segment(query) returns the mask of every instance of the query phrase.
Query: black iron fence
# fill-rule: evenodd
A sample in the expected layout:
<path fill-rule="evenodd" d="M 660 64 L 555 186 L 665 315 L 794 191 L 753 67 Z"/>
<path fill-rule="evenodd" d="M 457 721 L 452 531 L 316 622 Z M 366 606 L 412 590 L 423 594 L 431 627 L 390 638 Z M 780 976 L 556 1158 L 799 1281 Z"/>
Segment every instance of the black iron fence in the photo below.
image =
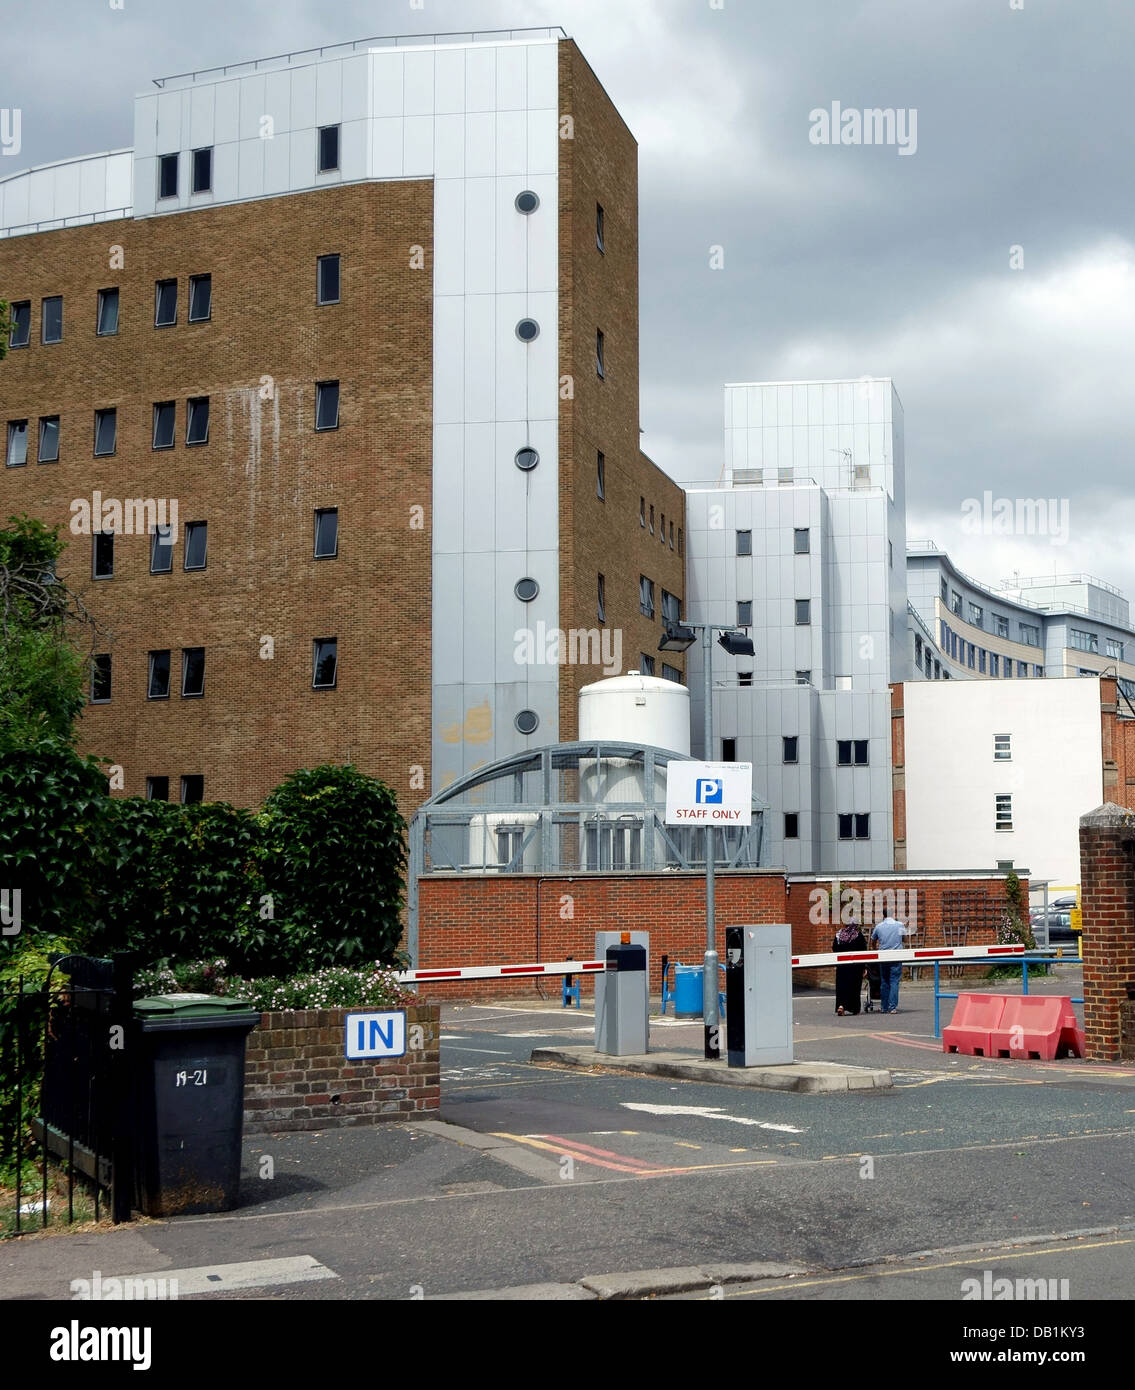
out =
<path fill-rule="evenodd" d="M 19 978 L 0 998 L 0 1234 L 18 1235 L 63 1220 L 112 1218 L 115 1222 L 129 1219 L 133 1184 L 130 1117 L 131 1079 L 127 1050 L 132 1001 L 132 961 L 126 955 L 104 960 L 69 954 L 54 959 L 46 980 L 36 985 Z"/>

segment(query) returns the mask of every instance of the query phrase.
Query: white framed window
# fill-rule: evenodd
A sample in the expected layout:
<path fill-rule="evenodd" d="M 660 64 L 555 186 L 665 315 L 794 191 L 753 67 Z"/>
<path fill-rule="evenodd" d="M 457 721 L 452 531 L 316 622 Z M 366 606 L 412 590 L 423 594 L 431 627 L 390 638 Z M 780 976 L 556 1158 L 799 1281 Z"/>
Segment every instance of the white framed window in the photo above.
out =
<path fill-rule="evenodd" d="M 1011 760 L 1011 735 L 1007 733 L 994 735 L 994 760 L 1002 761 Z"/>
<path fill-rule="evenodd" d="M 1012 806 L 1012 794 L 996 794 L 995 799 L 995 831 L 1011 831 L 1013 827 Z"/>

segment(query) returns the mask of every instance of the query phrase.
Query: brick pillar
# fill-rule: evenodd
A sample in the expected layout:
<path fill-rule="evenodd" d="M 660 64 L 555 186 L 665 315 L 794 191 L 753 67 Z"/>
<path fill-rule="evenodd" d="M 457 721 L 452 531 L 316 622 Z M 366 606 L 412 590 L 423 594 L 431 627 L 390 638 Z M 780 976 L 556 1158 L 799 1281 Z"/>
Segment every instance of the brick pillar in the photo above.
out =
<path fill-rule="evenodd" d="M 1086 1056 L 1092 1060 L 1111 1061 L 1120 1059 L 1121 1013 L 1130 989 L 1135 990 L 1135 813 L 1110 802 L 1080 818 L 1081 901 L 1083 937 Z"/>

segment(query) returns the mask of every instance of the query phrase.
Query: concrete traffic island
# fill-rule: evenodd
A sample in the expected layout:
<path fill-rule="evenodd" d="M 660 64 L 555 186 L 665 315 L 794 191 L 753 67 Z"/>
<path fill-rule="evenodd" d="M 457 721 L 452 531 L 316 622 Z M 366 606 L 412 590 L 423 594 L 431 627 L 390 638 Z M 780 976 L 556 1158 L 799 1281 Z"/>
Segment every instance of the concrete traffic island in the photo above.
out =
<path fill-rule="evenodd" d="M 593 1046 L 539 1047 L 531 1052 L 530 1061 L 535 1064 L 551 1064 L 603 1072 L 626 1072 L 707 1083 L 801 1093 L 820 1093 L 888 1089 L 894 1086 L 891 1071 L 823 1061 L 801 1061 L 767 1066 L 729 1067 L 724 1060 L 708 1060 L 692 1051 L 674 1050 L 653 1051 L 645 1054 L 617 1056 L 596 1052 Z"/>

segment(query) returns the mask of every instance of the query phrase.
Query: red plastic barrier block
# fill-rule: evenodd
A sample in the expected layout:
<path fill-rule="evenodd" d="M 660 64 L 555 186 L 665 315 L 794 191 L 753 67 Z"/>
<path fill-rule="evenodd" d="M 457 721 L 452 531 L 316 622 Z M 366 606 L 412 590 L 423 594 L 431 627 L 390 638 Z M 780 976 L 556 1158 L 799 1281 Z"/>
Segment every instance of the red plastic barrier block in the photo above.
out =
<path fill-rule="evenodd" d="M 1083 1056 L 1083 1036 L 1078 1027 L 1070 998 L 1065 996 L 1008 996 L 1000 1025 L 991 1034 L 990 1044 L 994 1055 L 1023 1059 L 1053 1060 L 1067 1049 L 1074 1055 Z"/>
<path fill-rule="evenodd" d="M 942 1031 L 943 1051 L 949 1053 L 956 1052 L 971 1056 L 991 1056 L 991 1034 L 1001 1023 L 1008 996 L 993 994 L 974 994 L 960 993 L 951 1022 Z"/>

